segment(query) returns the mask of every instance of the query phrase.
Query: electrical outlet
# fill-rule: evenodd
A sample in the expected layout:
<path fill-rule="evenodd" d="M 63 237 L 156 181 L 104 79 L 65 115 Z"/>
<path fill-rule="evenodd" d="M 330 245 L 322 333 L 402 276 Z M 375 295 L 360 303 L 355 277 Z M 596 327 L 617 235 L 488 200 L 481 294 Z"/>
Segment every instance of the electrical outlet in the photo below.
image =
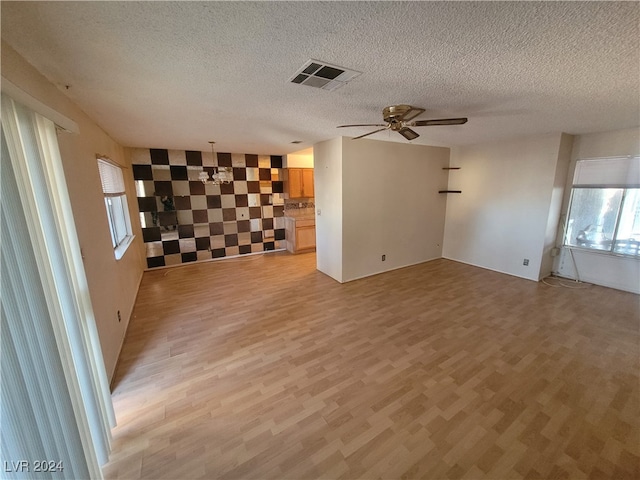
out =
<path fill-rule="evenodd" d="M 386 261 L 386 255 L 382 255 L 382 261 Z"/>
<path fill-rule="evenodd" d="M 526 259 L 523 260 L 523 265 L 526 266 L 530 265 L 529 264 L 529 259 L 524 258 Z"/>

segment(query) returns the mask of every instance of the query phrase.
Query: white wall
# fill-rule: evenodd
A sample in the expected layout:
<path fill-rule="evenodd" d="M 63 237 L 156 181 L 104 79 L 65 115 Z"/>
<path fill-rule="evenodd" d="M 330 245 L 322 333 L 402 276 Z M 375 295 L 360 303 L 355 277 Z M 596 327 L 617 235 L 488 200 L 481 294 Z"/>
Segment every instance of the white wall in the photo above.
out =
<path fill-rule="evenodd" d="M 79 134 L 59 134 L 58 139 L 68 190 L 81 249 L 99 336 L 108 377 L 112 378 L 135 300 L 144 267 L 144 249 L 137 211 L 135 188 L 130 170 L 125 170 L 126 190 L 134 234 L 137 236 L 121 260 L 115 261 L 97 166 L 96 154 L 106 155 L 125 168 L 131 168 L 123 148 L 112 139 L 92 120 L 88 117 L 66 96 L 21 57 L 8 45 L 2 42 L 2 75 L 15 85 L 41 102 L 76 122 L 80 130 Z M 122 321 L 118 323 L 117 314 L 120 309 Z"/>
<path fill-rule="evenodd" d="M 460 166 L 461 170 L 451 170 L 449 189 L 460 189 L 462 194 L 448 194 L 443 256 L 450 259 L 537 281 L 544 268 L 542 261 L 552 202 L 559 203 L 554 195 L 554 184 L 558 182 L 558 160 L 561 153 L 562 134 L 554 134 L 494 143 L 452 148 L 451 167 Z M 522 265 L 524 258 L 529 260 L 529 266 Z"/>
<path fill-rule="evenodd" d="M 314 165 L 314 180 L 316 219 L 316 255 L 317 269 L 333 278 L 339 282 L 343 282 L 343 269 L 342 265 L 343 257 L 343 209 L 342 186 L 343 181 L 342 168 L 342 152 L 343 138 L 339 137 L 316 144 L 313 149 Z"/>
<path fill-rule="evenodd" d="M 553 267 L 557 274 L 566 277 L 636 293 L 640 293 L 640 260 L 635 258 L 619 257 L 577 249 L 568 250 L 563 248 Z M 563 202 L 563 215 L 566 219 L 571 188 L 576 161 L 580 159 L 593 158 L 601 158 L 631 155 L 640 155 L 640 128 L 633 128 L 616 131 L 595 133 L 577 136 L 574 141 L 571 157 L 571 161 L 566 184 L 566 193 Z"/>
<path fill-rule="evenodd" d="M 572 154 L 572 164 L 569 179 L 570 183 L 572 180 L 575 163 L 578 159 L 611 157 L 640 154 L 640 128 L 631 128 L 622 130 L 594 133 L 576 136 L 574 142 Z"/>

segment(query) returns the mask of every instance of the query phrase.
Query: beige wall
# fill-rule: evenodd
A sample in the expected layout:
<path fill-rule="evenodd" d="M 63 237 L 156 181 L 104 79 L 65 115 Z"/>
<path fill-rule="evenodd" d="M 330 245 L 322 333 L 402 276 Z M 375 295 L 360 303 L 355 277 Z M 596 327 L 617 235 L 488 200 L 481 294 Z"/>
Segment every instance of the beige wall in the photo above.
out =
<path fill-rule="evenodd" d="M 314 168 L 314 162 L 313 147 L 310 148 L 291 153 L 285 156 L 285 168 Z"/>
<path fill-rule="evenodd" d="M 451 173 L 449 186 L 462 190 L 462 194 L 452 194 L 448 197 L 443 257 L 536 281 L 549 264 L 543 266 L 542 257 L 545 250 L 548 223 L 554 201 L 558 210 L 559 202 L 553 197 L 554 183 L 563 176 L 557 169 L 561 149 L 562 133 L 500 142 L 452 148 L 451 165 L 462 168 Z M 524 258 L 529 260 L 529 266 L 523 265 Z"/>
<path fill-rule="evenodd" d="M 539 275 L 539 278 L 544 278 L 552 274 L 556 248 L 559 244 L 558 239 L 559 226 L 561 219 L 562 206 L 566 190 L 566 185 L 569 168 L 574 137 L 563 133 L 561 136 L 552 191 L 550 195 L 550 204 L 544 240 L 544 244 Z"/>
<path fill-rule="evenodd" d="M 316 221 L 316 255 L 317 269 L 338 281 L 343 282 L 342 254 L 343 219 L 342 180 L 342 152 L 343 138 L 341 137 L 315 144 L 314 146 L 314 174 Z"/>
<path fill-rule="evenodd" d="M 80 245 L 107 373 L 112 378 L 135 300 L 144 265 L 142 238 L 137 214 L 136 197 L 129 161 L 123 148 L 106 134 L 95 122 L 86 115 L 66 96 L 6 44 L 2 42 L 2 76 L 36 99 L 77 123 L 79 127 L 79 134 L 59 133 L 58 138 L 65 175 Z M 96 161 L 96 154 L 106 155 L 123 167 L 132 225 L 136 238 L 121 260 L 115 261 Z M 118 323 L 117 314 L 119 309 L 122 321 Z"/>
<path fill-rule="evenodd" d="M 343 280 L 347 281 L 423 262 L 441 257 L 445 221 L 446 195 L 437 192 L 447 186 L 447 171 L 442 168 L 448 166 L 450 152 L 448 148 L 389 142 L 366 139 L 355 140 L 345 139 L 343 145 Z M 385 262 L 381 260 L 383 254 L 386 258 Z"/>
<path fill-rule="evenodd" d="M 316 197 L 317 268 L 341 283 L 441 257 L 446 205 L 446 196 L 437 192 L 447 186 L 447 171 L 442 169 L 449 164 L 449 148 L 423 146 L 364 139 L 355 141 L 342 137 L 314 145 Z"/>

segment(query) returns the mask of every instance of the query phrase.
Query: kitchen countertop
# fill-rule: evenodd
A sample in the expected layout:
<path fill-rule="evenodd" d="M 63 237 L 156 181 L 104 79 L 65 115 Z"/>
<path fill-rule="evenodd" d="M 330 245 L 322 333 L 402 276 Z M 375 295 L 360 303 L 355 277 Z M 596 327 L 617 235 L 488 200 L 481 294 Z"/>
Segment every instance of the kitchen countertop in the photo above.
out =
<path fill-rule="evenodd" d="M 286 217 L 303 220 L 307 220 L 311 219 L 315 220 L 315 212 L 313 208 L 308 208 L 306 209 L 291 209 L 285 210 L 284 215 Z"/>

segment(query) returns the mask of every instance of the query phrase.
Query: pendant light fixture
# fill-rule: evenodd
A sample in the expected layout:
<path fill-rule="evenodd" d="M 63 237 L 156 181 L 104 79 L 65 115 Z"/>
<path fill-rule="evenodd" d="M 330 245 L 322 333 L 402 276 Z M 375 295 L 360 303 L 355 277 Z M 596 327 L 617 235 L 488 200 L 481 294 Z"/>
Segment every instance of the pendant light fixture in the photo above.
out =
<path fill-rule="evenodd" d="M 212 184 L 216 185 L 227 184 L 231 183 L 233 180 L 233 171 L 231 167 L 221 167 L 217 166 L 217 158 L 214 149 L 215 141 L 209 141 L 211 148 L 214 165 L 214 172 L 212 173 L 210 179 L 208 172 L 204 170 L 199 173 L 199 180 L 204 184 Z"/>

